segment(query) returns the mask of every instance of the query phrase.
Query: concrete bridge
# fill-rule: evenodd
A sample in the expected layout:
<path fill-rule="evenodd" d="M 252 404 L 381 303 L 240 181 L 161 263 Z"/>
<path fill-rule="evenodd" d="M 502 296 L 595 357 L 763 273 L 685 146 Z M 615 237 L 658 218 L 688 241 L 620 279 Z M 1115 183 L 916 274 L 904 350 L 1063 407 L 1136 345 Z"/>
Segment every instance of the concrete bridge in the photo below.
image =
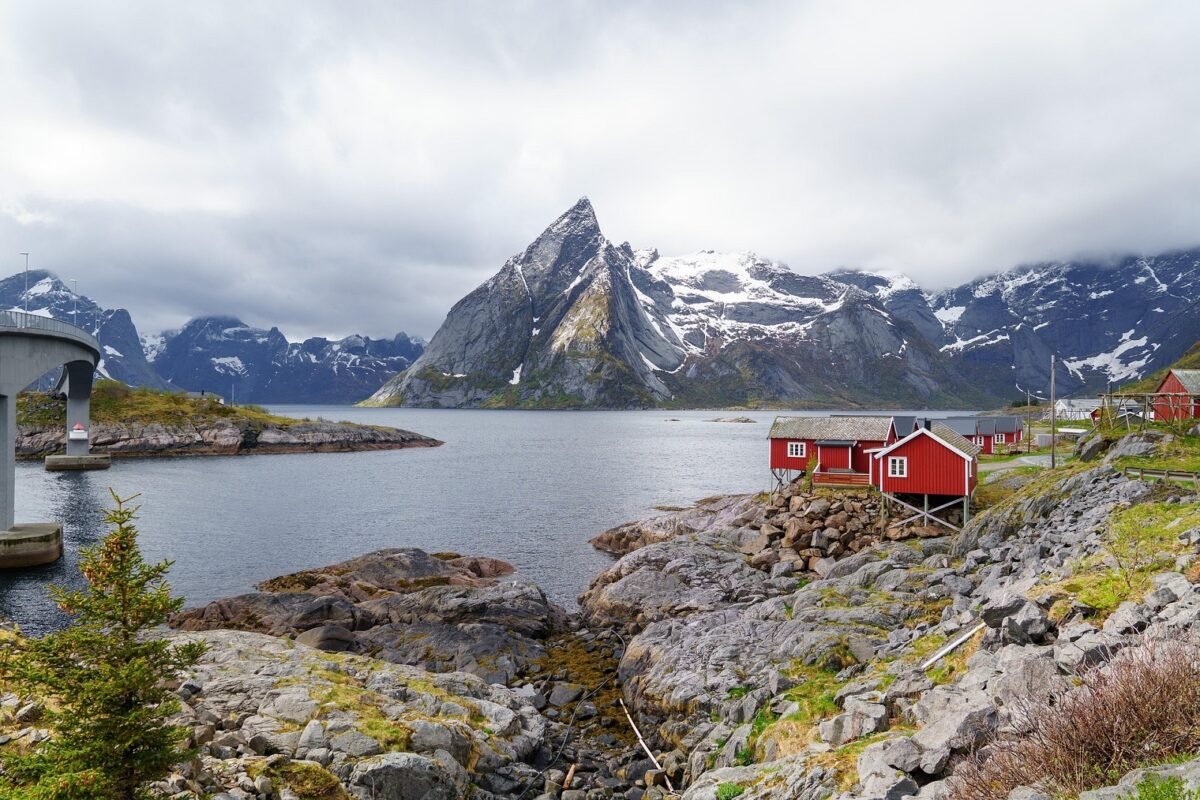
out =
<path fill-rule="evenodd" d="M 0 567 L 28 566 L 55 560 L 62 554 L 61 526 L 54 523 L 14 524 L 16 410 L 17 394 L 40 376 L 58 367 L 64 367 L 58 388 L 67 396 L 66 422 L 68 459 L 88 456 L 90 449 L 90 398 L 95 368 L 100 358 L 99 344 L 94 337 L 78 327 L 50 318 L 13 311 L 0 312 Z"/>

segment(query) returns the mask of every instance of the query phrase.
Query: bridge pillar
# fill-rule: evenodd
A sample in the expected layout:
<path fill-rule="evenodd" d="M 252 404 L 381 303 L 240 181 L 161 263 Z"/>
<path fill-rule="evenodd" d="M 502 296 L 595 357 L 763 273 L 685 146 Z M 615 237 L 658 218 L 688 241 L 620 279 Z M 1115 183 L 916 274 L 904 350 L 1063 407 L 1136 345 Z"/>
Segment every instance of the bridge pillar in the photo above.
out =
<path fill-rule="evenodd" d="M 67 389 L 66 408 L 68 437 L 66 447 L 66 455 L 70 457 L 87 456 L 90 452 L 90 396 L 92 388 L 95 365 L 85 361 L 74 361 L 66 364 L 67 376 Z M 77 438 L 76 425 L 82 425 L 83 438 Z"/>
<path fill-rule="evenodd" d="M 13 446 L 16 436 L 16 395 L 0 395 L 0 442 L 4 446 L 0 446 L 0 531 L 5 531 L 14 527 L 15 505 L 13 488 L 15 485 L 15 451 Z"/>

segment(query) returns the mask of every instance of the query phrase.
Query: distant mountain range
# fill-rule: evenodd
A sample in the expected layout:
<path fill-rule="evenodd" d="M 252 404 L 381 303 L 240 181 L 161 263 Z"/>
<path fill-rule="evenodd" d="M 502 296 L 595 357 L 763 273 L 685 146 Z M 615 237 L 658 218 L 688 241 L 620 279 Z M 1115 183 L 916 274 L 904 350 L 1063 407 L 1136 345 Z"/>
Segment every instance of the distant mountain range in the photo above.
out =
<path fill-rule="evenodd" d="M 100 373 L 134 385 L 212 391 L 244 402 L 345 403 L 445 407 L 646 407 L 650 406 L 987 407 L 1048 390 L 1050 355 L 1058 356 L 1057 386 L 1061 396 L 1088 394 L 1144 376 L 1177 360 L 1200 336 L 1200 249 L 1124 259 L 1114 264 L 1079 262 L 1031 265 L 930 294 L 902 274 L 842 270 L 811 276 L 750 253 L 701 252 L 675 257 L 613 243 L 603 235 L 591 203 L 581 199 L 487 281 L 454 305 L 429 345 L 402 332 L 388 341 L 356 336 L 290 342 L 280 330 L 253 328 L 230 316 L 194 318 L 179 330 L 141 337 L 126 309 L 104 309 L 44 270 L 21 273 L 0 281 L 0 306 L 76 322 L 96 335 L 103 349 Z"/>
<path fill-rule="evenodd" d="M 1058 385 L 1061 395 L 1089 393 L 1167 365 L 1200 337 L 1200 250 L 1125 259 L 1118 264 L 1069 263 L 1028 266 L 942 292 L 927 293 L 903 275 L 846 271 L 806 277 L 751 253 L 701 253 L 672 257 L 611 242 L 602 235 L 592 204 L 582 198 L 529 246 L 454 306 L 420 358 L 370 397 L 369 404 L 453 407 L 596 407 L 776 405 L 942 407 L 995 405 L 1048 387 L 1050 354 L 1059 356 Z"/>
<path fill-rule="evenodd" d="M 336 341 L 315 337 L 299 343 L 290 342 L 277 328 L 255 329 L 232 317 L 212 316 L 193 319 L 179 330 L 141 337 L 126 309 L 104 309 L 85 296 L 75 294 L 51 272 L 29 271 L 27 292 L 24 272 L 0 281 L 0 308 L 21 310 L 74 323 L 97 336 L 103 357 L 98 367 L 100 374 L 126 383 L 166 389 L 206 390 L 247 403 L 353 403 L 369 395 L 393 374 L 408 367 L 423 351 L 423 341 L 401 333 L 389 341 L 352 336 Z"/>

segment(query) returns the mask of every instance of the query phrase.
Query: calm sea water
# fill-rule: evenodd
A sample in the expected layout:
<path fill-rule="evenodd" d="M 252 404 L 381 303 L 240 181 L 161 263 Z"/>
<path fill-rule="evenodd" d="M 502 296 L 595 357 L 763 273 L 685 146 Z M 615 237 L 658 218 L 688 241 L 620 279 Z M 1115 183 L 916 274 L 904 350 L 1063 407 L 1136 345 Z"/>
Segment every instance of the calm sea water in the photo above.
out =
<path fill-rule="evenodd" d="M 0 572 L 0 612 L 35 634 L 64 624 L 47 593 L 47 584 L 78 585 L 77 552 L 103 535 L 103 510 L 110 505 L 109 488 L 124 496 L 141 493 L 140 542 L 148 560 L 174 559 L 170 584 L 192 604 L 249 591 L 260 579 L 327 564 L 385 547 L 412 547 L 502 558 L 568 606 L 610 558 L 592 549 L 587 539 L 611 526 L 652 513 L 655 505 L 685 505 L 710 494 L 761 490 L 770 486 L 766 436 L 776 412 L 748 412 L 757 424 L 707 422 L 730 413 L 707 411 L 570 412 L 374 409 L 328 406 L 280 406 L 271 410 L 292 416 L 345 420 L 407 428 L 446 441 L 442 447 L 384 452 L 117 460 L 106 473 L 46 473 L 38 462 L 17 465 L 17 521 L 57 520 L 63 522 L 67 556 L 54 565 L 29 570 Z"/>

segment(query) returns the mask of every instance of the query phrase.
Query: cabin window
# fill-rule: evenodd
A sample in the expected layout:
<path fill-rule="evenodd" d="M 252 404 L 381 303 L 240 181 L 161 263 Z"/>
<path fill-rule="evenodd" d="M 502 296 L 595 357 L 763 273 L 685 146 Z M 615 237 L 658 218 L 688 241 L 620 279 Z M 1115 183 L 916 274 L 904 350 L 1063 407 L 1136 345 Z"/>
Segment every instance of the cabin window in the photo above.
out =
<path fill-rule="evenodd" d="M 907 457 L 888 457 L 888 476 L 895 478 L 903 478 L 907 477 Z"/>
<path fill-rule="evenodd" d="M 804 458 L 806 455 L 806 442 L 788 442 L 787 455 L 790 458 Z"/>
<path fill-rule="evenodd" d="M 1001 444 L 1005 443 L 1005 434 L 1001 433 L 994 434 L 994 443 Z"/>
<path fill-rule="evenodd" d="M 975 444 L 981 447 L 985 445 L 985 436 L 975 436 Z"/>

